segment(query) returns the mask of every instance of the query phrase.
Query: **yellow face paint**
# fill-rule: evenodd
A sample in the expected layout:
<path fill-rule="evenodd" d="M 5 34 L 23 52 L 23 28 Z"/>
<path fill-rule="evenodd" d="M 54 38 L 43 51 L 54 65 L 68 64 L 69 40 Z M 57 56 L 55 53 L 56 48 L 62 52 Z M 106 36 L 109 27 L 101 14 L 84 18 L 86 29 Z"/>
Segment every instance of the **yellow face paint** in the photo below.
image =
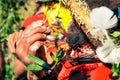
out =
<path fill-rule="evenodd" d="M 72 20 L 72 16 L 70 11 L 66 8 L 59 2 L 60 3 L 55 3 L 51 8 L 50 5 L 46 5 L 46 9 L 45 14 L 46 14 L 49 25 L 52 27 L 52 23 L 53 24 L 59 20 L 62 24 L 61 26 L 63 30 L 64 29 L 66 31 L 69 25 Z M 59 32 L 58 30 L 57 32 Z"/>

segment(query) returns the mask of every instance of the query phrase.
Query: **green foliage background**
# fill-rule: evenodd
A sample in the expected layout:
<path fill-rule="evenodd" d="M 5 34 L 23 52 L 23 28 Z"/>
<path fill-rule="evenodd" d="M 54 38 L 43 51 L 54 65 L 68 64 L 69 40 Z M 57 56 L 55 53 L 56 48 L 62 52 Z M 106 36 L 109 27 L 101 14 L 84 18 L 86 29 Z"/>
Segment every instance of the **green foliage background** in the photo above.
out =
<path fill-rule="evenodd" d="M 33 12 L 34 8 L 30 8 L 34 6 L 35 7 L 33 1 L 35 2 L 35 0 L 0 0 L 0 51 L 3 55 L 5 64 L 4 66 L 5 72 L 4 70 L 5 75 L 3 76 L 5 76 L 5 80 L 14 80 L 13 66 L 14 62 L 14 56 L 11 54 L 10 53 L 7 46 L 7 39 L 11 33 L 16 32 L 14 31 L 19 31 L 21 27 L 21 25 L 24 19 L 29 16 L 33 14 L 34 10 Z M 28 10 L 31 9 L 30 11 Z M 33 6 L 31 6 L 32 4 Z"/>

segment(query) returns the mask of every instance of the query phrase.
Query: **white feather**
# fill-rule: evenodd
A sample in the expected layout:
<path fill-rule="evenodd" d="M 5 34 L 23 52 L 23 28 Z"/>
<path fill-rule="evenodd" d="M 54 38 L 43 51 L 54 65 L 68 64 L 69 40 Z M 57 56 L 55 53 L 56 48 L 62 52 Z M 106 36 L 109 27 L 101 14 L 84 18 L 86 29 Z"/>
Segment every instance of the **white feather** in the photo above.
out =
<path fill-rule="evenodd" d="M 119 62 L 118 59 L 119 57 L 120 59 L 120 48 L 116 48 L 114 45 L 114 44 L 110 38 L 109 37 L 106 29 L 109 29 L 115 27 L 117 24 L 118 19 L 117 19 L 116 15 L 114 15 L 113 11 L 106 7 L 99 7 L 101 8 L 96 8 L 91 11 L 90 16 L 91 22 L 94 27 L 95 27 L 95 31 L 97 28 L 97 30 L 101 30 L 102 35 L 106 36 L 107 40 L 106 41 L 103 45 L 102 47 L 98 47 L 96 50 L 96 54 L 97 54 L 99 59 L 105 63 L 113 63 L 117 64 Z M 97 35 L 100 39 L 100 35 L 99 37 L 98 32 L 96 32 L 96 37 Z"/>
<path fill-rule="evenodd" d="M 114 28 L 112 27 L 116 26 L 118 20 L 116 16 L 117 15 L 114 15 L 113 11 L 106 7 L 102 6 L 103 7 L 96 8 L 91 11 L 90 16 L 91 22 L 95 28 L 100 28 L 105 29 Z"/>
<path fill-rule="evenodd" d="M 119 60 L 118 60 L 120 57 L 120 48 L 115 48 L 113 42 L 110 40 L 108 40 L 103 46 L 96 49 L 96 54 L 97 54 L 99 59 L 103 62 L 105 63 L 109 63 L 118 64 L 119 62 Z"/>

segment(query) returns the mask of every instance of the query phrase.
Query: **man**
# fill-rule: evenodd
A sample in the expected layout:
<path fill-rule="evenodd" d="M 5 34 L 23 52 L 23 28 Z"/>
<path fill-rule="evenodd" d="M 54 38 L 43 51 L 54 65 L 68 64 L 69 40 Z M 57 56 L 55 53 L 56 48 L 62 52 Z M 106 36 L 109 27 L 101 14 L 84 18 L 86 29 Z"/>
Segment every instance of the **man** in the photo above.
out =
<path fill-rule="evenodd" d="M 85 34 L 76 22 L 75 20 L 69 20 L 71 23 L 67 31 L 65 33 L 63 29 L 63 37 L 64 39 L 62 41 L 60 40 L 58 45 L 67 40 L 67 43 L 69 43 L 70 48 L 67 52 L 65 56 L 61 62 L 53 69 L 54 71 L 54 75 L 52 75 L 45 77 L 45 72 L 44 70 L 36 72 L 32 72 L 35 73 L 41 80 L 50 79 L 50 76 L 52 76 L 51 80 L 53 79 L 64 80 L 66 79 L 71 80 L 88 80 L 86 79 L 95 80 L 113 80 L 109 77 L 112 73 L 111 69 L 108 67 L 111 67 L 111 65 L 104 65 L 96 56 L 95 52 L 95 48 L 86 36 Z M 52 38 L 52 40 L 56 39 L 53 37 L 53 30 L 49 27 L 48 22 L 50 22 L 46 20 L 46 16 L 43 11 L 45 10 L 41 9 L 37 14 L 29 18 L 24 22 L 23 26 L 25 29 L 15 33 L 11 34 L 8 40 L 8 46 L 11 52 L 17 57 L 15 61 L 15 69 L 14 67 L 15 76 L 18 77 L 25 73 L 25 67 L 30 64 L 35 63 L 29 59 L 28 60 L 28 55 L 33 55 L 38 57 L 42 59 L 52 66 L 53 62 L 52 57 L 51 59 L 50 52 L 52 52 L 56 56 L 57 53 L 55 51 L 55 45 L 53 44 L 54 45 L 53 50 L 49 51 L 47 50 L 49 49 L 46 43 L 47 42 L 52 43 L 48 39 Z M 53 22 L 52 24 L 50 26 L 53 26 Z M 59 26 L 58 24 L 57 22 L 57 26 Z M 49 46 L 52 45 L 51 43 Z M 57 17 L 59 17 L 58 14 Z M 54 22 L 54 21 L 55 20 L 51 21 Z M 54 25 L 56 23 L 55 21 Z M 51 38 L 50 36 L 51 34 Z"/>
<path fill-rule="evenodd" d="M 47 38 L 48 40 L 48 37 L 51 41 L 52 37 L 54 40 L 54 36 L 50 36 L 46 34 L 51 34 L 51 30 L 49 26 L 48 28 L 48 21 L 46 19 L 46 15 L 45 15 L 43 10 L 41 9 L 42 5 L 40 8 L 40 9 L 36 14 L 32 16 L 25 20 L 22 26 L 24 26 L 21 28 L 25 28 L 25 30 L 21 30 L 18 32 L 14 32 L 16 33 L 11 34 L 8 40 L 8 46 L 11 52 L 15 55 L 16 55 L 15 61 L 14 66 L 15 64 L 14 70 L 15 76 L 18 77 L 25 74 L 23 73 L 26 73 L 25 68 L 25 66 L 26 66 L 34 62 L 28 59 L 28 55 L 30 55 L 31 54 L 36 56 L 36 55 L 47 62 L 48 64 L 52 64 L 53 62 L 52 57 L 51 59 L 50 53 L 46 53 L 46 50 L 44 44 Z M 40 70 L 39 77 L 43 77 L 43 72 L 41 71 Z M 55 6 L 58 5 L 57 3 Z M 66 13 L 65 9 L 64 10 Z M 54 43 L 53 41 L 52 43 Z"/>

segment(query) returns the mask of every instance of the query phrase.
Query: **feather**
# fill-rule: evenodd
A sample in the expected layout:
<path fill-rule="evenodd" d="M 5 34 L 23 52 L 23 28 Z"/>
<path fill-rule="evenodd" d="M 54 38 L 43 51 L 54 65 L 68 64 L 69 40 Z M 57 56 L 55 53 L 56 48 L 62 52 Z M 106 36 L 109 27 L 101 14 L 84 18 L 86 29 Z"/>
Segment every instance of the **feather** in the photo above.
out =
<path fill-rule="evenodd" d="M 109 29 L 115 27 L 117 24 L 118 19 L 117 19 L 116 15 L 114 15 L 113 11 L 106 7 L 102 6 L 103 7 L 96 8 L 91 11 L 90 16 L 91 22 L 95 28 Z"/>
<path fill-rule="evenodd" d="M 116 48 L 114 45 L 114 43 L 110 40 L 106 41 L 106 42 L 103 46 L 96 49 L 96 53 L 98 56 L 98 57 L 102 62 L 107 63 L 111 63 L 118 64 L 119 63 L 120 53 L 120 48 Z"/>
<path fill-rule="evenodd" d="M 109 29 L 114 27 L 115 26 L 116 26 L 118 20 L 116 16 L 109 8 L 105 7 L 99 7 L 101 8 L 97 8 L 93 9 L 91 13 L 90 12 L 91 21 L 95 28 L 97 29 L 101 29 L 101 33 L 102 33 L 106 36 L 107 40 L 105 42 L 102 47 L 98 47 L 96 50 L 96 55 L 97 53 L 98 57 L 102 62 L 107 63 L 112 63 L 116 64 L 119 63 L 118 59 L 120 52 L 120 48 L 116 48 L 112 40 L 112 39 L 109 38 L 108 34 L 106 29 Z"/>

